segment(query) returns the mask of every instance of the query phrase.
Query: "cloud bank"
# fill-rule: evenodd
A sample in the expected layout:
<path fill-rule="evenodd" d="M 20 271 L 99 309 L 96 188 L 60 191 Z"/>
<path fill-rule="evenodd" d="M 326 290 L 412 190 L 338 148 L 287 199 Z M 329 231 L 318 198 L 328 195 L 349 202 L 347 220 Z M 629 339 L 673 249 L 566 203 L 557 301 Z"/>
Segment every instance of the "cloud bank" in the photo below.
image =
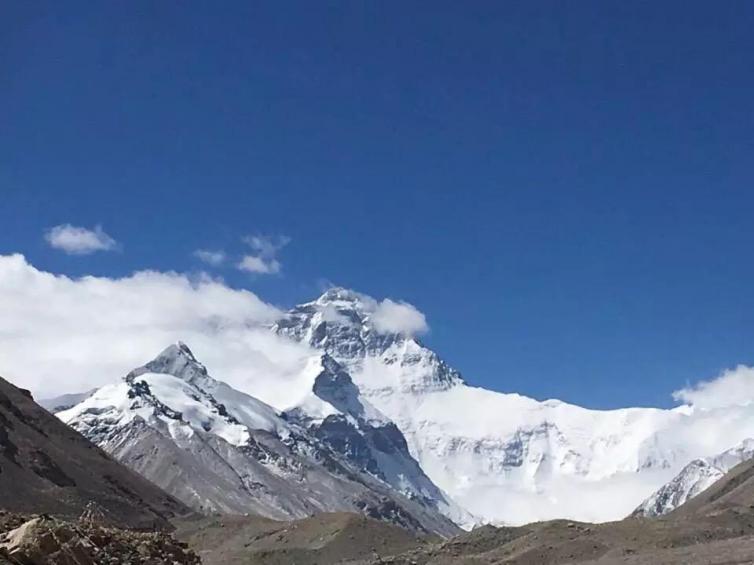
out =
<path fill-rule="evenodd" d="M 706 381 L 701 381 L 695 385 L 678 390 L 673 393 L 674 399 L 701 409 L 709 409 L 725 407 L 746 405 L 754 402 L 754 368 L 743 365 L 739 365 L 733 369 L 724 370 L 717 378 Z"/>
<path fill-rule="evenodd" d="M 117 243 L 114 239 L 104 232 L 101 226 L 96 226 L 94 230 L 90 230 L 86 228 L 74 226 L 70 224 L 62 224 L 50 228 L 45 234 L 45 238 L 51 247 L 72 255 L 85 255 L 100 251 L 111 251 L 117 249 Z"/>
<path fill-rule="evenodd" d="M 193 278 L 170 272 L 143 271 L 124 278 L 86 277 L 75 279 L 38 270 L 20 255 L 0 256 L 0 375 L 21 387 L 28 388 L 39 398 L 86 390 L 116 381 L 132 369 L 152 359 L 169 344 L 181 340 L 188 344 L 213 375 L 276 406 L 285 406 L 290 382 L 300 378 L 306 360 L 314 353 L 306 346 L 270 333 L 268 325 L 281 316 L 281 312 L 249 291 L 233 289 L 206 275 Z"/>
<path fill-rule="evenodd" d="M 379 333 L 397 333 L 409 336 L 413 336 L 427 332 L 429 328 L 426 321 L 425 315 L 412 305 L 405 302 L 395 302 L 389 299 L 386 299 L 376 305 L 375 309 L 369 318 Z"/>

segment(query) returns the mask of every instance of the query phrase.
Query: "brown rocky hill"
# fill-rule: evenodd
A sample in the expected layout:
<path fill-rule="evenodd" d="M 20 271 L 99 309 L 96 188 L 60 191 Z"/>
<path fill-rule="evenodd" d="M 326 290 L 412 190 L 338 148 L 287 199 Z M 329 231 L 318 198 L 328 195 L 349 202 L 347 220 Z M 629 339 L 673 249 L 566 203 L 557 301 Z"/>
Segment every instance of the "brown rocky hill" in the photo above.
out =
<path fill-rule="evenodd" d="M 23 513 L 44 513 L 76 519 L 91 503 L 95 503 L 108 523 L 119 526 L 150 529 L 169 527 L 171 519 L 191 513 L 184 505 L 145 479 L 114 460 L 103 451 L 37 404 L 29 393 L 0 378 L 0 509 Z"/>

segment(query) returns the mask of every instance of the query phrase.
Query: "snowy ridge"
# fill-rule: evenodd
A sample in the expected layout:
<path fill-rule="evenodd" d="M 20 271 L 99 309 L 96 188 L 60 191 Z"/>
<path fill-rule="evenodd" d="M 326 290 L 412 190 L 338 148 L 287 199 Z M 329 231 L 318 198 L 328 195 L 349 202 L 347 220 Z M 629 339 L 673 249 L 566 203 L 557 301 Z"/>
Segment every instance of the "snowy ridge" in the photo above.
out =
<path fill-rule="evenodd" d="M 746 439 L 740 444 L 713 457 L 695 459 L 683 468 L 680 473 L 654 493 L 635 510 L 634 515 L 653 517 L 667 514 L 702 492 L 723 477 L 734 467 L 743 462 L 754 458 L 754 439 Z"/>
<path fill-rule="evenodd" d="M 101 432 L 103 421 L 110 428 L 118 428 L 139 419 L 166 431 L 173 439 L 182 440 L 192 436 L 200 430 L 216 435 L 232 445 L 239 446 L 246 444 L 250 439 L 249 428 L 284 434 L 288 432 L 286 422 L 277 415 L 274 409 L 209 377 L 205 367 L 196 361 L 186 345 L 179 343 L 169 347 L 153 361 L 127 375 L 123 382 L 103 387 L 74 407 L 58 413 L 60 419 L 72 425 L 86 435 L 93 435 L 92 427 L 98 427 Z M 229 413 L 224 402 L 230 406 L 233 414 Z"/>

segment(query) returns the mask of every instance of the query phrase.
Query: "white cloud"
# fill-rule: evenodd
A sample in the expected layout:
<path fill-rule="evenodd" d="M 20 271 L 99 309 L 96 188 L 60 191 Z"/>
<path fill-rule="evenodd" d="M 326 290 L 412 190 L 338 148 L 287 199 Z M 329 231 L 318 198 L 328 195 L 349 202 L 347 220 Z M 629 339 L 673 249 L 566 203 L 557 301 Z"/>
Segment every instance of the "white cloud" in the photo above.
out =
<path fill-rule="evenodd" d="M 219 266 L 223 264 L 226 259 L 226 253 L 220 250 L 211 250 L 199 249 L 194 251 L 193 255 L 201 261 L 209 265 L 214 266 Z"/>
<path fill-rule="evenodd" d="M 93 253 L 97 251 L 110 251 L 117 248 L 117 243 L 114 239 L 104 232 L 101 226 L 96 226 L 94 230 L 89 229 L 68 224 L 62 224 L 50 228 L 45 234 L 45 238 L 52 247 L 63 251 L 68 254 L 75 255 L 84 255 Z"/>
<path fill-rule="evenodd" d="M 243 241 L 256 253 L 243 256 L 241 260 L 237 265 L 238 269 L 247 272 L 255 274 L 278 274 L 281 270 L 282 266 L 277 257 L 278 252 L 292 240 L 286 236 L 271 236 L 255 235 L 243 238 Z"/>
<path fill-rule="evenodd" d="M 285 407 L 292 399 L 292 390 L 306 390 L 295 385 L 302 376 L 306 360 L 314 354 L 308 346 L 288 340 L 269 331 L 268 325 L 281 316 L 281 312 L 249 291 L 234 289 L 206 275 L 193 278 L 170 272 L 143 271 L 124 278 L 86 277 L 75 279 L 38 270 L 20 255 L 0 256 L 0 375 L 20 386 L 31 389 L 38 398 L 85 390 L 116 381 L 132 369 L 145 363 L 171 343 L 180 340 L 188 344 L 213 375 L 278 407 Z"/>
<path fill-rule="evenodd" d="M 718 408 L 750 404 L 754 399 L 754 368 L 743 365 L 740 365 L 733 369 L 725 370 L 717 378 L 707 381 L 701 381 L 695 385 L 678 390 L 673 393 L 674 399 L 703 409 Z"/>
<path fill-rule="evenodd" d="M 405 302 L 395 302 L 389 299 L 385 299 L 377 305 L 370 318 L 377 331 L 383 333 L 398 333 L 410 336 L 423 333 L 429 330 L 424 314 L 412 305 Z"/>
<path fill-rule="evenodd" d="M 249 273 L 260 274 L 276 274 L 280 272 L 281 264 L 275 259 L 267 259 L 257 256 L 245 255 L 237 265 L 238 269 Z"/>

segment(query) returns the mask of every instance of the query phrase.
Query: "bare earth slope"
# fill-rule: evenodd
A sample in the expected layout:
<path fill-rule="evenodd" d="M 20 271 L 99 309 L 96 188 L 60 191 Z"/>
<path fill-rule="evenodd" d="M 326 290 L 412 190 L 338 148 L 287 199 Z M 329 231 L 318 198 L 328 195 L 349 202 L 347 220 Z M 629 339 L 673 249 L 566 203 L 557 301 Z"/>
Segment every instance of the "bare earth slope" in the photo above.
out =
<path fill-rule="evenodd" d="M 89 502 L 95 502 L 113 525 L 141 528 L 166 527 L 173 518 L 190 512 L 185 506 L 140 476 L 114 460 L 103 451 L 34 402 L 30 394 L 0 378 L 0 508 L 21 513 L 47 513 L 67 517 L 79 517 Z"/>
<path fill-rule="evenodd" d="M 386 557 L 427 545 L 429 540 L 399 527 L 352 513 L 322 513 L 306 519 L 284 522 L 258 517 L 230 516 L 193 519 L 177 524 L 176 536 L 185 541 L 202 559 L 203 565 L 237 565 L 246 564 L 269 565 L 287 565 L 291 563 L 303 565 L 347 563 L 362 563 L 370 561 L 378 556 Z"/>
<path fill-rule="evenodd" d="M 296 563 L 300 565 L 327 564 L 373 565 L 380 564 L 409 565 L 471 565 L 494 564 L 539 565 L 583 564 L 606 565 L 687 565 L 691 564 L 722 565 L 754 563 L 754 462 L 747 462 L 738 466 L 712 487 L 681 508 L 661 518 L 632 517 L 618 522 L 595 524 L 558 520 L 504 528 L 485 526 L 446 541 L 421 539 L 388 524 L 378 523 L 352 514 L 325 514 L 294 522 L 279 522 L 252 517 L 210 518 L 181 522 L 177 535 L 199 554 L 207 565 L 251 563 L 262 565 L 277 565 Z"/>

